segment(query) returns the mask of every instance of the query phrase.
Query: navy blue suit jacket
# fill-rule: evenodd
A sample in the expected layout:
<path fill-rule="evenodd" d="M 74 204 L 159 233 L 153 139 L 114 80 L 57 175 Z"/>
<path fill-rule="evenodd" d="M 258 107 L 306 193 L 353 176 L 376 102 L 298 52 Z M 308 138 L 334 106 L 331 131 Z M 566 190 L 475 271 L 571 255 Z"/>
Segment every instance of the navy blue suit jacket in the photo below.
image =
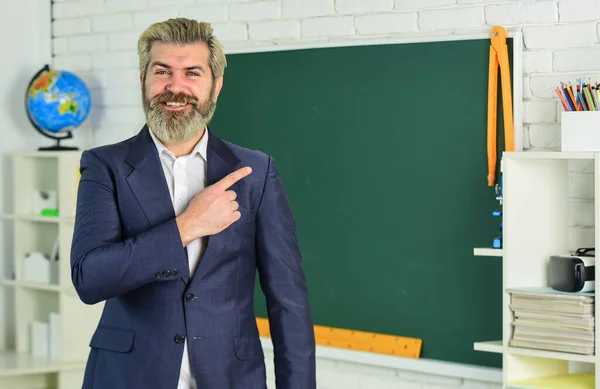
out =
<path fill-rule="evenodd" d="M 100 321 L 90 343 L 90 351 L 83 384 L 83 389 L 176 389 L 184 344 L 187 338 L 192 367 L 199 389 L 266 389 L 264 356 L 254 314 L 254 287 L 256 270 L 267 302 L 271 334 L 274 346 L 274 363 L 278 389 L 315 389 L 315 341 L 307 291 L 292 213 L 272 159 L 263 153 L 242 148 L 220 139 L 210 131 L 207 152 L 207 185 L 211 185 L 242 166 L 252 166 L 253 172 L 230 188 L 236 193 L 242 217 L 222 232 L 209 237 L 206 250 L 194 276 L 190 278 L 187 256 L 180 237 L 170 196 L 157 151 L 147 129 L 145 125 L 138 135 L 116 144 L 86 150 L 82 153 L 75 225 L 71 253 L 72 281 L 81 300 L 88 305 L 106 301 Z"/>

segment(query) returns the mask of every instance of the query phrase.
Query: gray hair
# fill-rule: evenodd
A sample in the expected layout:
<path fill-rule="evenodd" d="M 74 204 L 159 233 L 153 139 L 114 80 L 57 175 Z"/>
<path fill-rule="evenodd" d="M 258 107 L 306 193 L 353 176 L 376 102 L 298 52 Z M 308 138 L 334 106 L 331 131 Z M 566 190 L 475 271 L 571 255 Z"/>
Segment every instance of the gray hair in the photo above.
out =
<path fill-rule="evenodd" d="M 210 59 L 209 63 L 213 76 L 213 80 L 223 76 L 227 65 L 226 60 L 221 44 L 213 33 L 213 27 L 208 23 L 185 18 L 173 18 L 161 22 L 155 23 L 150 26 L 143 32 L 139 38 L 138 43 L 139 67 L 142 78 L 145 81 L 147 71 L 150 61 L 150 53 L 153 43 L 158 41 L 166 43 L 189 44 L 200 42 L 206 43 L 210 51 Z"/>

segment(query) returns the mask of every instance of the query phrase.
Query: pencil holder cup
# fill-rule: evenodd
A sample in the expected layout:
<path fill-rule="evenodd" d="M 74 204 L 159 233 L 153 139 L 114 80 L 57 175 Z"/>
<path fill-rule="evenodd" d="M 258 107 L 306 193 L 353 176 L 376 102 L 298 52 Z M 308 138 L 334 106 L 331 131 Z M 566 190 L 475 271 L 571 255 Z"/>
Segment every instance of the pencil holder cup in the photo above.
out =
<path fill-rule="evenodd" d="M 600 152 L 600 111 L 575 111 L 573 112 L 562 112 L 561 121 L 561 151 L 570 152 Z"/>

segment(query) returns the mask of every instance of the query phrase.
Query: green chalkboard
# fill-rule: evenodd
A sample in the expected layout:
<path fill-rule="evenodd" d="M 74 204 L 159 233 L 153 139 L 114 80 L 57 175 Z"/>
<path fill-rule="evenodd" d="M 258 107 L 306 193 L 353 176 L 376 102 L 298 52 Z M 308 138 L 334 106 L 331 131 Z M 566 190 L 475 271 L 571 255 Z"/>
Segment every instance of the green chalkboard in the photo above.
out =
<path fill-rule="evenodd" d="M 489 247 L 497 234 L 499 221 L 491 212 L 499 206 L 493 188 L 487 186 L 487 156 L 486 152 L 489 39 L 324 48 L 227 55 L 228 66 L 212 129 L 218 135 L 243 146 L 264 151 L 274 157 L 296 218 L 315 324 L 423 338 L 422 358 L 489 366 L 501 366 L 501 356 L 473 350 L 473 342 L 502 339 L 501 301 L 502 297 L 501 258 L 474 257 L 473 247 Z M 264 298 L 257 287 L 256 316 L 266 317 Z M 498 87 L 498 140 L 503 139 L 501 92 Z M 500 140 L 499 157 L 504 144 Z"/>

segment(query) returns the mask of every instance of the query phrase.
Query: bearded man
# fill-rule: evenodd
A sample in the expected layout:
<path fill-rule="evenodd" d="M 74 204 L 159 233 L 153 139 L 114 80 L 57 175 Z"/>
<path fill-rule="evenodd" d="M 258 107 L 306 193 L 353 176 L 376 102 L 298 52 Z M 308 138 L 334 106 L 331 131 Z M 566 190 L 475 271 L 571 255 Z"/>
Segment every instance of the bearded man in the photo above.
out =
<path fill-rule="evenodd" d="M 146 123 L 136 136 L 118 143 L 89 149 L 82 153 L 75 225 L 71 251 L 72 282 L 81 300 L 87 304 L 105 303 L 101 318 L 90 342 L 90 350 L 82 389 L 242 389 L 266 388 L 265 360 L 254 314 L 254 289 L 256 272 L 266 298 L 274 355 L 277 389 L 316 389 L 315 366 L 315 342 L 307 289 L 293 216 L 272 157 L 258 151 L 249 150 L 221 139 L 208 128 L 222 87 L 226 61 L 224 53 L 209 24 L 179 17 L 151 25 L 139 38 L 140 79 Z"/>

